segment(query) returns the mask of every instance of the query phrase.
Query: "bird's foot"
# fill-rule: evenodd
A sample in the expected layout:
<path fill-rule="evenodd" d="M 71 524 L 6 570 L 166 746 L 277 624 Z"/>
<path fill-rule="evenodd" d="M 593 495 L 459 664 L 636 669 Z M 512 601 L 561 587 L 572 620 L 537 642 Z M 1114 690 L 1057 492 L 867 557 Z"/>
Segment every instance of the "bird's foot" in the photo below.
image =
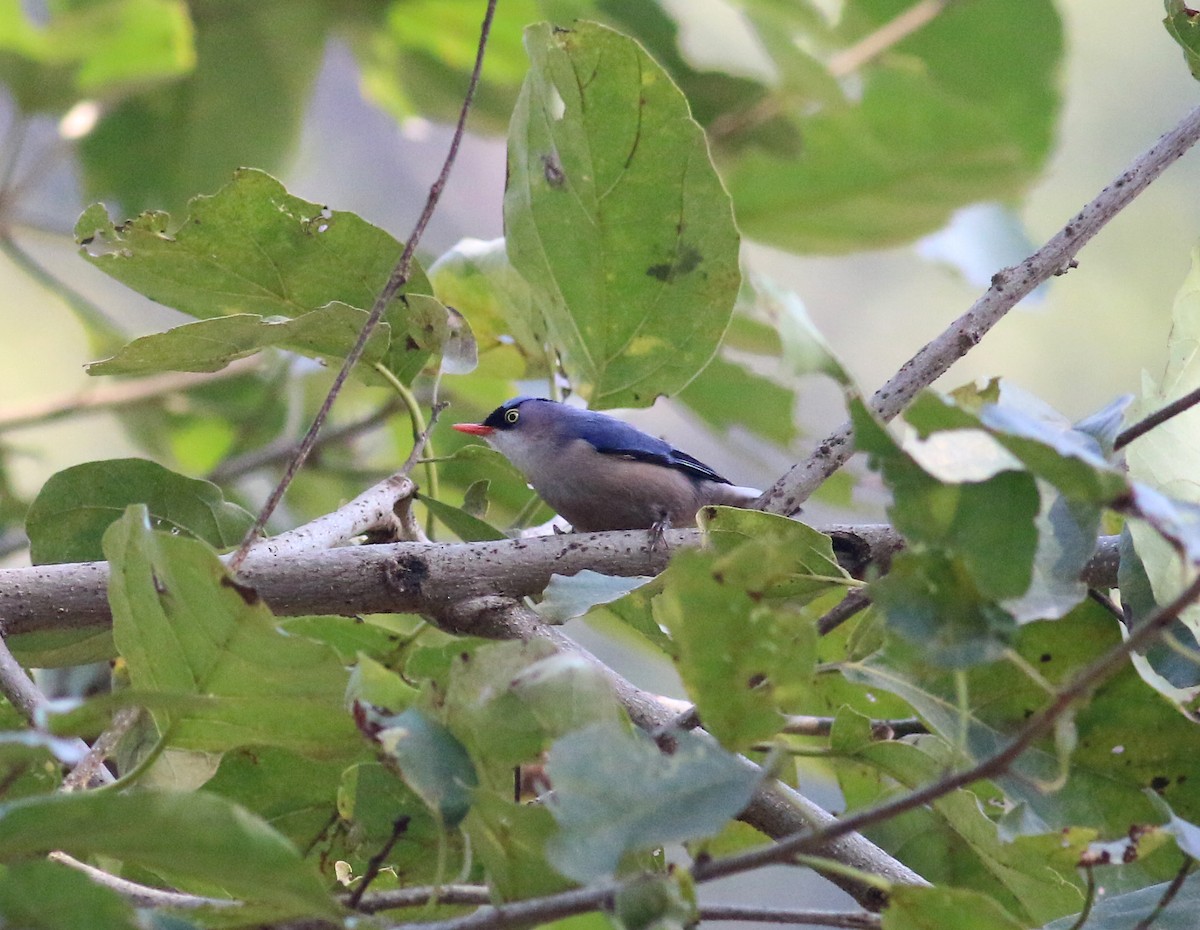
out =
<path fill-rule="evenodd" d="M 649 527 L 649 546 L 652 551 L 661 551 L 669 548 L 665 535 L 666 531 L 671 528 L 671 521 L 668 513 L 664 511 L 660 513 L 659 518 Z"/>

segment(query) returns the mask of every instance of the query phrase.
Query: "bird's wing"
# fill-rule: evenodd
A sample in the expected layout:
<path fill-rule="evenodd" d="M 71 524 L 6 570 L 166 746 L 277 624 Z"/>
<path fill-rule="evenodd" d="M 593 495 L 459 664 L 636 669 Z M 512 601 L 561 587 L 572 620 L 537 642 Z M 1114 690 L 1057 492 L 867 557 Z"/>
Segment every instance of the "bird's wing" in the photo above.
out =
<path fill-rule="evenodd" d="M 697 459 L 673 447 L 669 443 L 645 433 L 628 424 L 613 418 L 584 411 L 578 411 L 582 415 L 576 425 L 577 434 L 602 454 L 624 457 L 659 465 L 677 470 L 697 479 L 703 479 L 723 484 L 731 484 L 728 480 Z"/>

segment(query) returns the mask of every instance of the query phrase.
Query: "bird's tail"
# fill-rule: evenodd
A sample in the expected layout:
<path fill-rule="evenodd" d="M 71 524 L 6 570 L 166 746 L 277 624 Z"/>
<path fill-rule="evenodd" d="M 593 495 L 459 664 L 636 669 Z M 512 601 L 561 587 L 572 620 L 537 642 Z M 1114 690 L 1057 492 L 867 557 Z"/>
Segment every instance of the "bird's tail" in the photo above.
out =
<path fill-rule="evenodd" d="M 763 492 L 754 488 L 712 483 L 707 487 L 707 504 L 739 507 L 745 507 L 760 497 Z"/>

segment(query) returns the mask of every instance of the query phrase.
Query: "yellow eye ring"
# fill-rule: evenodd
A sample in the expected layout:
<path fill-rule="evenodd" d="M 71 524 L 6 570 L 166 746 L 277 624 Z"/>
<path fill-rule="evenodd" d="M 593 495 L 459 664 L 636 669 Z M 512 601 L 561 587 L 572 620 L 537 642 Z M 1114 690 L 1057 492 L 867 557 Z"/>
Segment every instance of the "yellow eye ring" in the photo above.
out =
<path fill-rule="evenodd" d="M 518 409 L 511 409 L 505 412 L 504 417 L 505 421 L 509 424 L 515 424 L 519 419 L 520 415 Z"/>

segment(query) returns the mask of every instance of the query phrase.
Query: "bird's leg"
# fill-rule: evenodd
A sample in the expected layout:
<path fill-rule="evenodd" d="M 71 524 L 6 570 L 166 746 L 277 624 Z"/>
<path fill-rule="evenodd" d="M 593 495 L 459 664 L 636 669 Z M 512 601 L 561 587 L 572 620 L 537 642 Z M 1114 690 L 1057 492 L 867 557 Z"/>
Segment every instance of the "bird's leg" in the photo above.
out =
<path fill-rule="evenodd" d="M 649 543 L 651 551 L 658 551 L 668 548 L 665 537 L 666 531 L 672 527 L 668 510 L 664 507 L 659 509 L 659 516 L 649 528 Z"/>

